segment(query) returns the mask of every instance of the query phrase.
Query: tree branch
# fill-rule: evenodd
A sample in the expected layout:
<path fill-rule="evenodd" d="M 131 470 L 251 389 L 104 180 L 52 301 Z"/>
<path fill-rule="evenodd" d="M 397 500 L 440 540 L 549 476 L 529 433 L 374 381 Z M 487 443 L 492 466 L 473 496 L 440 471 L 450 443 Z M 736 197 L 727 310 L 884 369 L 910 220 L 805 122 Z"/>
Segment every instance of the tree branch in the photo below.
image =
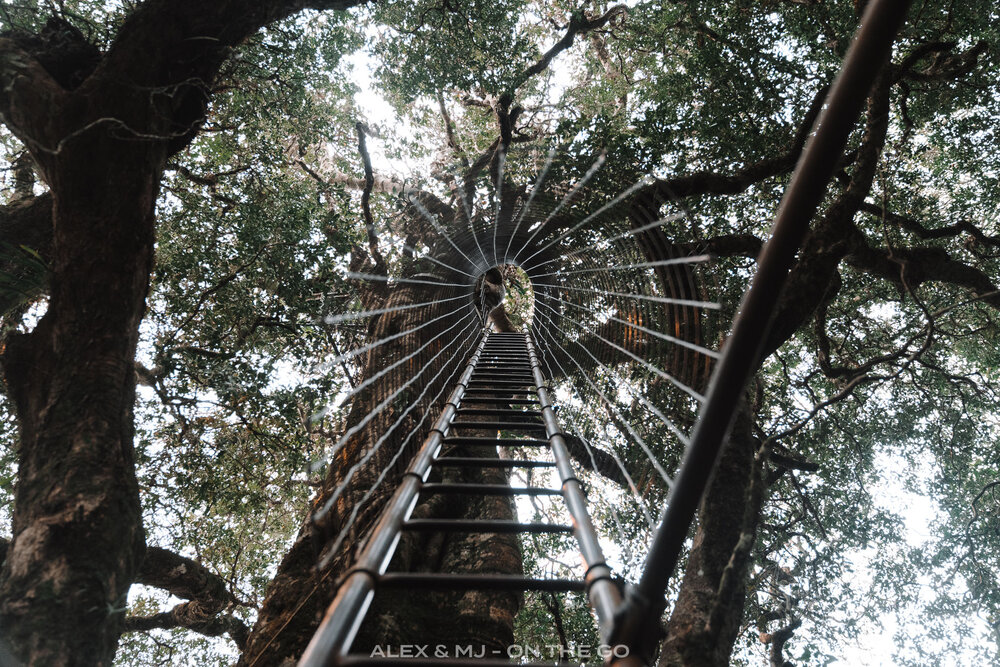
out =
<path fill-rule="evenodd" d="M 588 449 L 577 435 L 567 434 L 565 438 L 567 449 L 571 457 L 584 468 L 595 472 L 625 489 L 630 488 L 625 474 L 612 455 L 601 449 L 593 446 Z"/>
<path fill-rule="evenodd" d="M 898 285 L 913 289 L 926 282 L 942 282 L 969 289 L 976 298 L 1000 310 L 1000 289 L 987 274 L 979 269 L 953 259 L 945 250 L 938 248 L 894 248 L 890 250 L 870 247 L 866 244 L 858 247 L 846 258 L 849 264 L 861 271 L 887 279 Z"/>
<path fill-rule="evenodd" d="M 849 184 L 827 209 L 805 240 L 798 264 L 793 267 L 775 315 L 774 322 L 760 357 L 765 359 L 797 331 L 803 322 L 811 316 L 834 279 L 840 262 L 863 237 L 851 221 L 870 190 L 887 134 L 888 122 L 890 78 L 883 72 L 877 80 L 869 97 L 865 130 Z"/>
<path fill-rule="evenodd" d="M 217 637 L 228 633 L 240 650 L 244 649 L 250 630 L 243 621 L 229 614 L 203 616 L 201 610 L 195 607 L 196 603 L 185 603 L 176 606 L 170 611 L 147 616 L 129 616 L 124 619 L 124 632 L 138 632 L 156 629 L 171 629 L 179 627 L 191 630 L 210 637 Z"/>
<path fill-rule="evenodd" d="M 214 599 L 221 607 L 238 602 L 229 590 L 226 583 L 223 579 L 195 561 L 165 549 L 157 547 L 147 547 L 144 560 L 136 579 L 137 583 L 165 590 L 177 597 L 189 600 L 202 599 Z"/>
<path fill-rule="evenodd" d="M 68 89 L 55 80 L 41 63 L 11 38 L 0 38 L 0 115 L 11 130 L 26 143 L 37 159 L 39 153 L 57 154 L 67 139 L 101 124 L 111 124 L 145 140 L 165 142 L 168 154 L 179 152 L 196 135 L 204 117 L 214 81 L 231 50 L 262 27 L 306 9 L 341 10 L 361 4 L 367 0 L 222 0 L 208 4 L 195 0 L 147 0 L 135 6 L 123 22 L 108 52 L 95 63 L 66 84 L 84 77 L 78 86 Z M 58 112 L 72 99 L 89 101 L 72 114 Z"/>
<path fill-rule="evenodd" d="M 370 204 L 371 195 L 375 180 L 370 156 L 366 144 L 367 127 L 362 123 L 358 121 L 356 128 L 358 139 L 358 149 L 363 161 L 365 177 L 365 184 L 362 194 L 361 203 L 368 240 L 369 253 L 375 265 L 373 271 L 379 275 L 386 275 L 386 264 L 378 246 L 378 237 L 375 227 Z"/>
<path fill-rule="evenodd" d="M 467 156 L 461 146 L 458 142 L 454 132 L 453 124 L 445 102 L 443 94 L 439 92 L 437 97 L 445 128 L 447 143 L 449 147 L 459 159 L 464 167 L 468 168 L 469 164 Z"/>
<path fill-rule="evenodd" d="M 220 612 L 239 603 L 222 578 L 195 561 L 159 547 L 147 547 L 144 560 L 136 579 L 137 583 L 165 590 L 175 596 L 190 601 L 178 605 L 169 611 L 146 617 L 128 617 L 125 622 L 125 631 L 141 631 L 156 628 L 167 629 L 177 627 L 184 627 L 209 636 L 218 636 L 227 632 L 242 649 L 249 631 L 242 621 L 230 615 L 219 616 Z"/>
<path fill-rule="evenodd" d="M 44 145 L 52 142 L 52 118 L 56 116 L 65 103 L 67 93 L 34 56 L 23 49 L 17 40 L 0 36 L 0 117 L 5 125 L 31 150 L 40 144 Z M 44 108 L 47 113 L 39 113 Z"/>
<path fill-rule="evenodd" d="M 980 243 L 994 247 L 1000 247 L 1000 236 L 989 236 L 969 221 L 963 220 L 944 227 L 928 228 L 914 218 L 883 210 L 882 206 L 864 202 L 860 205 L 860 210 L 892 223 L 915 234 L 918 238 L 926 240 L 956 237 L 963 232 L 967 233 Z"/>
<path fill-rule="evenodd" d="M 806 140 L 819 113 L 829 87 L 824 85 L 816 93 L 802 121 L 798 127 L 788 150 L 780 156 L 764 159 L 746 166 L 730 174 L 724 174 L 708 171 L 702 171 L 687 175 L 654 181 L 650 186 L 638 190 L 634 199 L 651 198 L 659 203 L 684 198 L 712 194 L 737 194 L 744 191 L 754 184 L 777 175 L 789 172 L 795 166 Z"/>
<path fill-rule="evenodd" d="M 793 618 L 789 624 L 781 628 L 771 635 L 771 645 L 769 658 L 771 667 L 785 667 L 791 664 L 784 659 L 783 654 L 783 650 L 786 643 L 791 638 L 795 631 L 802 623 L 801 619 L 797 618 Z"/>
<path fill-rule="evenodd" d="M 545 52 L 540 59 L 520 73 L 507 92 L 512 95 L 522 85 L 533 77 L 547 69 L 553 59 L 572 45 L 576 36 L 584 34 L 592 30 L 602 27 L 615 18 L 626 13 L 628 9 L 621 5 L 615 5 L 601 16 L 593 19 L 588 19 L 584 12 L 574 12 L 571 16 L 566 32 L 563 37 Z"/>

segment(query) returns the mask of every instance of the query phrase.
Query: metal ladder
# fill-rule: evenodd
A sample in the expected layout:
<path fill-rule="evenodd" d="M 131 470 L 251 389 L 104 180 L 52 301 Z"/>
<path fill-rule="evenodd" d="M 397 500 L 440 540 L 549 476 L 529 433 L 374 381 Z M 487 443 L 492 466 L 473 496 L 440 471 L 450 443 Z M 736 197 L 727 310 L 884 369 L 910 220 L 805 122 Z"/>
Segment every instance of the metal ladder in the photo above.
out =
<path fill-rule="evenodd" d="M 348 655 L 375 591 L 394 588 L 445 590 L 585 591 L 597 615 L 602 638 L 609 638 L 613 617 L 622 600 L 617 584 L 613 582 L 588 511 L 583 489 L 573 470 L 564 436 L 557 421 L 550 394 L 530 335 L 517 333 L 487 333 L 474 352 L 438 418 L 384 510 L 355 564 L 345 575 L 335 597 L 299 663 L 302 667 L 399 664 L 400 659 Z M 437 531 L 499 533 L 574 533 L 586 568 L 584 579 L 549 579 L 497 574 L 385 573 L 402 531 Z M 507 520 L 409 519 L 419 497 L 444 493 L 504 495 L 562 495 L 573 524 L 529 523 Z M 562 488 L 517 487 L 501 484 L 430 483 L 426 481 L 433 466 L 513 468 L 556 468 Z M 499 447 L 549 448 L 553 461 L 500 459 L 490 457 L 440 456 L 443 445 Z M 497 659 L 404 659 L 410 667 L 437 665 L 510 665 L 510 661 Z M 499 438 L 461 436 L 470 429 L 503 431 L 519 436 Z M 494 408 L 467 408 L 463 404 L 498 406 Z M 488 418 L 482 421 L 468 420 L 464 417 Z"/>

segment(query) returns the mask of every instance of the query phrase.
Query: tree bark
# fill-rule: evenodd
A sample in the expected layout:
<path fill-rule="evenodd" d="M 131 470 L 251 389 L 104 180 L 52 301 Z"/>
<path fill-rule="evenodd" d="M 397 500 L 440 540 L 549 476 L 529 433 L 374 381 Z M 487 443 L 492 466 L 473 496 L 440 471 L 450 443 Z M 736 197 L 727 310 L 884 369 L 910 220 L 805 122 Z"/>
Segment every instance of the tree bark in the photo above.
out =
<path fill-rule="evenodd" d="M 20 443 L 12 543 L 0 579 L 0 623 L 15 652 L 37 665 L 109 664 L 120 633 L 126 595 L 145 548 L 134 465 L 132 408 L 135 398 L 134 356 L 152 262 L 154 207 L 165 151 L 160 145 L 126 143 L 96 131 L 80 137 L 45 165 L 54 199 L 52 273 L 48 311 L 31 333 L 11 336 L 3 358 L 7 384 L 18 418 Z M 107 166 L 103 171 L 84 167 L 94 159 Z"/>
<path fill-rule="evenodd" d="M 759 444 L 751 433 L 752 421 L 745 412 L 740 414 L 725 447 L 699 510 L 699 520 L 678 597 L 667 623 L 667 635 L 658 662 L 658 667 L 722 667 L 727 665 L 743 616 L 746 577 L 751 561 L 749 554 L 755 535 L 763 494 L 752 492 L 751 483 L 755 469 L 754 456 Z M 728 585 L 723 585 L 724 575 L 728 578 Z"/>
<path fill-rule="evenodd" d="M 245 644 L 248 629 L 243 622 L 233 616 L 220 614 L 223 610 L 239 603 L 228 588 L 225 580 L 195 561 L 158 547 L 147 547 L 136 582 L 165 590 L 170 594 L 189 601 L 177 605 L 169 611 L 143 617 L 126 617 L 125 622 L 125 632 L 184 627 L 209 636 L 218 636 L 227 632 L 240 648 Z"/>

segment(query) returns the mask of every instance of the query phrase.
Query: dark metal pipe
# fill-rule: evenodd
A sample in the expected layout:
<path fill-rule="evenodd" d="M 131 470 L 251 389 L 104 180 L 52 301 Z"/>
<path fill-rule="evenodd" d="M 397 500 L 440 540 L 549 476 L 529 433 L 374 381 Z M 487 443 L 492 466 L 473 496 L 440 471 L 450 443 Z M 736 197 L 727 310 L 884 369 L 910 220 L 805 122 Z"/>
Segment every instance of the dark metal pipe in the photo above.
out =
<path fill-rule="evenodd" d="M 614 639 L 629 646 L 635 655 L 649 641 L 649 621 L 658 622 L 666 585 L 678 561 L 684 541 L 738 407 L 746 384 L 759 365 L 759 357 L 781 292 L 801 244 L 874 81 L 886 62 L 895 36 L 904 19 L 909 0 L 872 0 L 863 16 L 859 30 L 845 58 L 842 70 L 828 95 L 813 136 L 808 141 L 777 212 L 770 239 L 761 252 L 752 285 L 745 296 L 708 389 L 705 402 L 655 536 L 638 587 L 633 593 Z"/>

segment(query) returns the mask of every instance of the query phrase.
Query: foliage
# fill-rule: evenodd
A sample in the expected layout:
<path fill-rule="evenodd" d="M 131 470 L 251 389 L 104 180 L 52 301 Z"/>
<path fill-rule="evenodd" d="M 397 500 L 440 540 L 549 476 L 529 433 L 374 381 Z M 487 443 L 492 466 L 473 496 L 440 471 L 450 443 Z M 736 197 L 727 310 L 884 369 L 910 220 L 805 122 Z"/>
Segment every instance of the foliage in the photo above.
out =
<path fill-rule="evenodd" d="M 225 579 L 241 604 L 234 612 L 250 624 L 277 563 L 298 528 L 316 480 L 306 469 L 339 430 L 350 405 L 324 410 L 355 381 L 362 359 L 327 362 L 368 343 L 367 321 L 324 326 L 323 314 L 362 308 L 365 284 L 343 277 L 367 240 L 356 190 L 334 175 L 360 175 L 355 124 L 367 113 L 352 63 L 374 70 L 376 94 L 393 105 L 395 122 L 375 123 L 375 170 L 449 199 L 450 178 L 442 166 L 474 161 L 496 138 L 496 100 L 510 91 L 523 110 L 514 136 L 535 141 L 507 169 L 512 182 L 530 183 L 548 146 L 560 147 L 551 183 L 573 183 L 603 150 L 609 158 L 580 204 L 607 199 L 646 173 L 668 176 L 707 170 L 727 174 L 787 151 L 816 93 L 831 81 L 858 20 L 853 2 L 633 2 L 621 19 L 578 39 L 541 74 L 524 83 L 519 76 L 562 36 L 575 4 L 526 0 L 422 0 L 416 3 L 386 2 L 349 14 L 308 14 L 271 26 L 234 52 L 214 93 L 211 115 L 198 139 L 169 167 L 158 204 L 158 243 L 154 281 L 141 334 L 136 446 L 148 541 L 194 557 Z M 996 308 L 983 291 L 946 272 L 909 284 L 907 256 L 891 252 L 918 246 L 972 268 L 998 283 L 997 9 L 982 3 L 918 4 L 893 56 L 897 64 L 927 44 L 952 44 L 921 56 L 891 90 L 890 129 L 868 202 L 853 222 L 872 247 L 887 248 L 896 277 L 874 272 L 862 252 L 847 256 L 814 316 L 762 367 L 753 401 L 760 435 L 817 469 L 786 471 L 775 479 L 763 511 L 738 659 L 752 665 L 763 649 L 757 632 L 773 631 L 776 619 L 803 618 L 785 653 L 805 665 L 852 659 L 851 638 L 884 630 L 894 633 L 894 661 L 914 665 L 947 659 L 984 664 L 994 655 L 1000 619 L 998 493 Z M 649 527 L 642 508 L 659 508 L 667 489 L 616 421 L 632 423 L 668 470 L 675 470 L 682 448 L 673 434 L 619 388 L 632 387 L 688 427 L 692 406 L 668 401 L 668 389 L 633 367 L 594 371 L 595 387 L 563 399 L 565 417 L 582 437 L 617 451 L 639 484 L 626 492 L 588 472 L 601 529 L 617 543 L 623 572 L 635 576 Z M 783 171 L 733 194 L 697 196 L 672 205 L 684 213 L 666 230 L 674 240 L 692 241 L 738 234 L 763 239 L 788 174 Z M 119 664 L 224 664 L 233 648 L 179 629 L 124 638 Z M 713 332 L 721 340 L 754 265 L 751 258 L 735 254 L 720 258 L 701 275 L 725 309 Z M 63 17 L 103 48 L 109 44 L 130 3 L 62 2 Z M 390 276 L 399 276 L 407 262 L 399 199 L 376 192 L 375 217 Z M 536 595 L 517 621 L 524 643 L 550 642 L 551 607 Z M 4 10 L 5 28 L 29 32 L 44 26 L 50 4 L 23 2 Z M 9 508 L 16 431 L 5 413 L 0 493 Z M 572 632 L 592 639 L 591 617 L 575 595 L 560 607 Z M 168 603 L 145 593 L 132 596 L 130 614 L 153 613 Z M 985 44 L 978 61 L 949 76 L 949 60 Z M 888 214 L 904 216 L 933 231 L 964 222 L 974 228 L 928 235 Z M 525 310 L 529 288 L 515 275 L 507 287 Z M 449 112 L 456 146 L 448 146 L 439 104 Z M 44 267 L 29 256 L 33 290 L 43 283 Z M 608 11 L 608 3 L 587 1 L 581 7 L 592 16 Z M 615 409 L 597 413 L 601 392 L 616 399 Z M 534 549 L 525 548 L 527 570 L 541 571 Z M 5 137 L 8 164 L 20 148 Z"/>

